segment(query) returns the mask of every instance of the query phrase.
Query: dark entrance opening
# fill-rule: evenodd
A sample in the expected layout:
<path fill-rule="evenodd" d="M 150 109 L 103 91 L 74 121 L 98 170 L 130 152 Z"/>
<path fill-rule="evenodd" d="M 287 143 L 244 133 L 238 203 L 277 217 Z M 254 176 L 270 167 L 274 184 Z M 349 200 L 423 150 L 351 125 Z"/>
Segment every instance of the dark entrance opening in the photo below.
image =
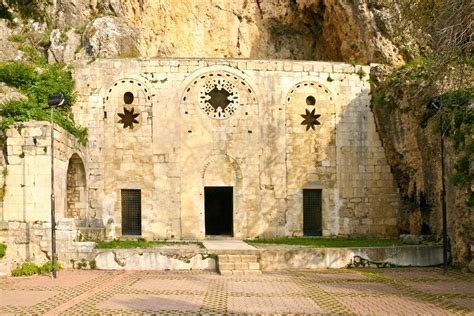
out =
<path fill-rule="evenodd" d="M 322 236 L 322 189 L 303 189 L 303 232 L 305 236 Z"/>
<path fill-rule="evenodd" d="M 233 235 L 233 187 L 205 187 L 204 190 L 205 214 L 205 229 L 206 235 Z"/>
<path fill-rule="evenodd" d="M 129 189 L 122 189 L 121 192 L 122 219 L 122 235 L 128 235 L 141 236 L 141 190 Z"/>

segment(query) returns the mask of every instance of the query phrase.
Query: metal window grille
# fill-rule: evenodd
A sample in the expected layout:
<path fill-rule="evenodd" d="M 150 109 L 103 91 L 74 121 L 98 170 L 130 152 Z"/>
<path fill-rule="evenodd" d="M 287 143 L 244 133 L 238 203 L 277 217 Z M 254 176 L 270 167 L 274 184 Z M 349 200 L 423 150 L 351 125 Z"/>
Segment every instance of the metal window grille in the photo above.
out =
<path fill-rule="evenodd" d="M 303 231 L 304 235 L 313 236 L 322 236 L 322 189 L 303 189 Z"/>
<path fill-rule="evenodd" d="M 141 190 L 129 189 L 122 189 L 121 192 L 122 218 L 122 235 L 141 235 Z"/>

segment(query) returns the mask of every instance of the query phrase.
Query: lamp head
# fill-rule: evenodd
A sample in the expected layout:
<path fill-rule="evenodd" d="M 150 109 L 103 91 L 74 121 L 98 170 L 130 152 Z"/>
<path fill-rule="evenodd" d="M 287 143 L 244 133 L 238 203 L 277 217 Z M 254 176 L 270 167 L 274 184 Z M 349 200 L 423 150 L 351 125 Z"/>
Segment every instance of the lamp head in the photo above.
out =
<path fill-rule="evenodd" d="M 49 95 L 48 100 L 48 105 L 51 107 L 58 107 L 64 105 L 66 99 L 63 93 L 56 93 L 58 94 L 53 94 Z"/>

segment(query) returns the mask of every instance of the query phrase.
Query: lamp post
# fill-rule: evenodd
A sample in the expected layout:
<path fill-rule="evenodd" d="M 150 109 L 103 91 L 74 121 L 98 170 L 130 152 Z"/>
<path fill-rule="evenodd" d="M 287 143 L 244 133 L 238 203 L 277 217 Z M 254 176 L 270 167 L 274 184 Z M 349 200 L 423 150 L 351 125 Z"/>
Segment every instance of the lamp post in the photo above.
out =
<path fill-rule="evenodd" d="M 48 105 L 50 108 L 50 113 L 51 141 L 51 223 L 52 261 L 52 278 L 56 278 L 56 249 L 55 218 L 55 205 L 54 182 L 54 108 L 61 106 L 65 103 L 65 96 L 61 93 L 49 95 L 48 101 Z"/>
<path fill-rule="evenodd" d="M 442 101 L 441 97 L 436 97 L 431 99 L 428 105 L 429 109 L 434 109 L 438 111 L 440 115 L 440 139 L 441 177 L 442 186 L 441 191 L 442 220 L 443 249 L 443 268 L 445 274 L 448 270 L 448 244 L 447 221 L 446 199 L 445 178 L 445 164 L 444 157 L 445 153 L 444 140 L 444 110 Z"/>

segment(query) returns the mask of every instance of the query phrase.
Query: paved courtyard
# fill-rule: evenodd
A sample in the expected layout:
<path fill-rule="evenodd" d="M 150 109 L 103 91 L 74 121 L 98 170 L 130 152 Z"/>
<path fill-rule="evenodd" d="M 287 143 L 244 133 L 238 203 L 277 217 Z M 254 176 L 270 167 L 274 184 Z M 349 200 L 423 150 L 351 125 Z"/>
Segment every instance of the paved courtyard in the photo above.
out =
<path fill-rule="evenodd" d="M 0 278 L 0 314 L 78 314 L 94 314 L 219 313 L 276 313 L 321 314 L 329 313 L 381 315 L 385 314 L 412 315 L 474 314 L 474 275 L 455 272 L 443 275 L 440 269 L 430 268 L 426 269 L 380 269 L 267 272 L 260 276 L 221 276 L 214 272 L 190 271 L 179 272 L 165 271 L 122 271 L 72 270 L 60 271 L 56 280 L 43 276 L 12 278 Z"/>

